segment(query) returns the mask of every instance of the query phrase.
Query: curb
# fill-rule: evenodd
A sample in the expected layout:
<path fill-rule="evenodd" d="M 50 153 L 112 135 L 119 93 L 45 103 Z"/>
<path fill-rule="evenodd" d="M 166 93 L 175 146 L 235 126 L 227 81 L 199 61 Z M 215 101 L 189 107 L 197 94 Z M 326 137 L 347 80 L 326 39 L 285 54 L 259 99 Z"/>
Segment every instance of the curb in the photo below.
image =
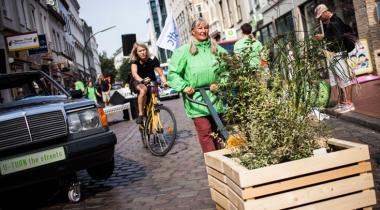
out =
<path fill-rule="evenodd" d="M 376 131 L 379 132 L 380 132 L 380 119 L 379 119 L 372 117 L 367 116 L 356 112 L 340 113 L 333 111 L 335 110 L 329 109 L 325 109 L 325 113 L 326 113 L 340 119 L 353 123 L 357 124 Z"/>

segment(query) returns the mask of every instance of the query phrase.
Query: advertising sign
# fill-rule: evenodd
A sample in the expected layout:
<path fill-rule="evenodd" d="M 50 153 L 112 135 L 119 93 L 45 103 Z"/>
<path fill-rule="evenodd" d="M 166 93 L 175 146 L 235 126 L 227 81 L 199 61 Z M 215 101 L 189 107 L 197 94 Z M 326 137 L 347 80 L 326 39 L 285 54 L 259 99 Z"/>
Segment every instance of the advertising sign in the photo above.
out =
<path fill-rule="evenodd" d="M 348 62 L 349 66 L 351 67 L 353 71 L 356 76 L 373 72 L 373 65 L 372 65 L 370 53 L 367 39 L 362 38 L 364 39 L 359 39 L 356 43 L 355 49 L 349 53 Z"/>
<path fill-rule="evenodd" d="M 228 29 L 226 30 L 225 31 L 225 40 L 236 40 L 237 38 L 237 34 L 235 29 Z"/>
<path fill-rule="evenodd" d="M 17 51 L 31 49 L 35 48 L 39 48 L 39 42 L 37 33 L 27 33 L 29 34 L 24 34 L 12 36 L 7 36 L 6 39 L 7 44 L 9 52 L 10 51 Z"/>
<path fill-rule="evenodd" d="M 39 48 L 31 49 L 29 51 L 29 55 L 39 54 L 48 52 L 48 48 L 45 34 L 41 34 L 39 35 L 38 36 L 39 44 Z"/>

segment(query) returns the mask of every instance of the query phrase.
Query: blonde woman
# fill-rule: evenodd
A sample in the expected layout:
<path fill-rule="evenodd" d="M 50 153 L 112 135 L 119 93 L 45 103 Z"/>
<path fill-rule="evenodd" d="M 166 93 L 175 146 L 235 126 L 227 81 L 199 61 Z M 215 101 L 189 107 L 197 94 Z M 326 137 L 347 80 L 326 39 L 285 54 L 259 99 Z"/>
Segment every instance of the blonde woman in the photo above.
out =
<path fill-rule="evenodd" d="M 151 81 L 156 81 L 157 79 L 155 74 L 155 70 L 159 75 L 161 80 L 166 86 L 166 77 L 165 77 L 159 61 L 156 57 L 151 58 L 149 51 L 146 45 L 142 43 L 137 43 L 137 41 L 134 45 L 130 55 L 131 69 L 133 80 L 131 85 L 132 90 L 138 94 L 138 113 L 139 115 L 136 121 L 137 124 L 142 124 L 143 122 L 144 110 L 144 106 L 146 102 L 147 90 L 148 92 L 146 85 Z"/>
<path fill-rule="evenodd" d="M 200 18 L 198 20 L 194 21 L 191 27 L 192 38 L 189 44 L 184 45 L 174 51 L 170 61 L 168 77 L 170 87 L 174 88 L 177 92 L 181 92 L 184 94 L 193 95 L 192 99 L 202 101 L 202 97 L 199 92 L 195 92 L 194 88 L 209 86 L 211 91 L 206 92 L 211 101 L 215 101 L 216 96 L 212 91 L 217 91 L 217 84 L 216 86 L 217 76 L 216 72 L 221 68 L 217 64 L 216 54 L 221 52 L 226 53 L 224 49 L 216 44 L 216 42 L 209 37 L 209 25 L 204 19 Z M 211 134 L 217 130 L 215 124 L 207 107 L 190 102 L 184 97 L 184 101 L 185 111 L 188 117 L 192 119 L 195 125 L 198 134 L 198 138 L 203 151 L 204 152 L 214 151 L 218 146 L 218 144 Z M 223 109 L 222 101 L 214 105 L 218 113 L 222 113 Z"/>

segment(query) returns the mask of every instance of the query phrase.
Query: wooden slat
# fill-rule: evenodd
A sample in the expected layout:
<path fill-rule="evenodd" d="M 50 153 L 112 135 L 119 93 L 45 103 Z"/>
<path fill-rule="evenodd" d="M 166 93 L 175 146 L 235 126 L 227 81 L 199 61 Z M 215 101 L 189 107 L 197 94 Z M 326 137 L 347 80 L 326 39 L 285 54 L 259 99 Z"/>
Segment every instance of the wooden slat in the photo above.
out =
<path fill-rule="evenodd" d="M 369 208 L 367 209 L 373 209 L 370 207 L 368 207 L 376 204 L 376 199 L 375 190 L 369 190 L 365 191 L 337 198 L 330 200 L 325 201 L 297 208 L 294 208 L 294 210 L 317 210 L 338 209 L 359 209 L 365 207 L 367 207 L 362 210 Z"/>
<path fill-rule="evenodd" d="M 307 186 L 340 178 L 349 176 L 351 175 L 363 173 L 371 171 L 371 162 L 361 162 L 359 164 L 333 170 L 310 175 L 289 180 L 266 185 L 261 186 L 257 187 L 241 188 L 235 183 L 230 179 L 217 171 L 211 168 L 207 167 L 207 173 L 222 182 L 226 184 L 238 195 L 243 199 L 248 199 L 280 192 L 298 188 L 303 186 Z"/>
<path fill-rule="evenodd" d="M 244 203 L 244 209 L 279 209 L 288 208 L 322 200 L 335 197 L 342 195 L 372 188 L 374 187 L 374 184 L 372 174 L 362 174 L 359 176 L 352 177 L 345 179 L 327 183 L 292 191 L 275 195 L 262 198 L 255 200 L 249 200 Z"/>
<path fill-rule="evenodd" d="M 217 191 L 228 199 L 235 206 L 240 209 L 243 209 L 244 204 L 244 200 L 243 200 L 232 190 L 224 183 L 215 178 L 211 176 L 208 176 L 208 178 L 209 186 L 213 189 Z"/>
<path fill-rule="evenodd" d="M 224 174 L 236 183 L 240 188 L 245 188 L 279 180 L 287 179 L 305 174 L 312 173 L 333 168 L 364 161 L 369 160 L 369 153 L 368 146 L 366 146 L 352 148 L 330 153 L 324 155 L 302 159 L 265 167 L 252 170 L 248 170 L 229 158 L 225 157 L 220 153 L 217 154 L 212 152 L 205 154 L 206 160 L 206 165 Z M 272 175 L 276 173 L 276 177 Z"/>
<path fill-rule="evenodd" d="M 328 171 L 297 178 L 292 179 L 271 184 L 269 184 L 257 187 L 246 188 L 242 190 L 241 195 L 243 199 L 255 198 L 256 197 L 263 196 L 289 190 L 320 183 L 353 175 L 371 171 L 371 162 L 362 162 L 356 165 Z"/>
<path fill-rule="evenodd" d="M 210 190 L 211 192 L 211 197 L 213 201 L 214 201 L 220 206 L 224 209 L 227 210 L 240 210 L 234 206 L 228 199 L 221 194 L 215 190 L 211 188 Z"/>
<path fill-rule="evenodd" d="M 217 179 L 223 182 L 224 183 L 226 183 L 227 179 L 226 181 L 227 177 L 225 175 L 219 172 L 212 168 L 208 167 L 206 167 L 207 173 L 208 175 L 212 176 Z"/>
<path fill-rule="evenodd" d="M 327 142 L 330 146 L 331 145 L 342 148 L 346 149 L 356 147 L 360 147 L 364 145 L 364 144 L 357 143 L 349 141 L 348 141 L 334 138 L 330 138 L 330 140 L 329 138 Z"/>
<path fill-rule="evenodd" d="M 226 210 L 224 208 L 217 204 L 216 205 L 216 210 Z"/>

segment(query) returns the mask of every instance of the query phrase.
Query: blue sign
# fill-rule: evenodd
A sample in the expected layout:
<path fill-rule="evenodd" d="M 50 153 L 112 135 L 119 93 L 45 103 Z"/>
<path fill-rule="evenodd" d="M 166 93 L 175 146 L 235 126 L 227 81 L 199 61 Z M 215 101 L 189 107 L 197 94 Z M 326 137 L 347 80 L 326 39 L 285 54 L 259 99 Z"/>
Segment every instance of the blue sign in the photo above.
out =
<path fill-rule="evenodd" d="M 39 42 L 39 46 L 41 47 L 34 49 L 27 50 L 29 51 L 29 55 L 39 54 L 48 52 L 48 48 L 45 34 L 40 34 L 42 35 L 38 35 Z"/>

